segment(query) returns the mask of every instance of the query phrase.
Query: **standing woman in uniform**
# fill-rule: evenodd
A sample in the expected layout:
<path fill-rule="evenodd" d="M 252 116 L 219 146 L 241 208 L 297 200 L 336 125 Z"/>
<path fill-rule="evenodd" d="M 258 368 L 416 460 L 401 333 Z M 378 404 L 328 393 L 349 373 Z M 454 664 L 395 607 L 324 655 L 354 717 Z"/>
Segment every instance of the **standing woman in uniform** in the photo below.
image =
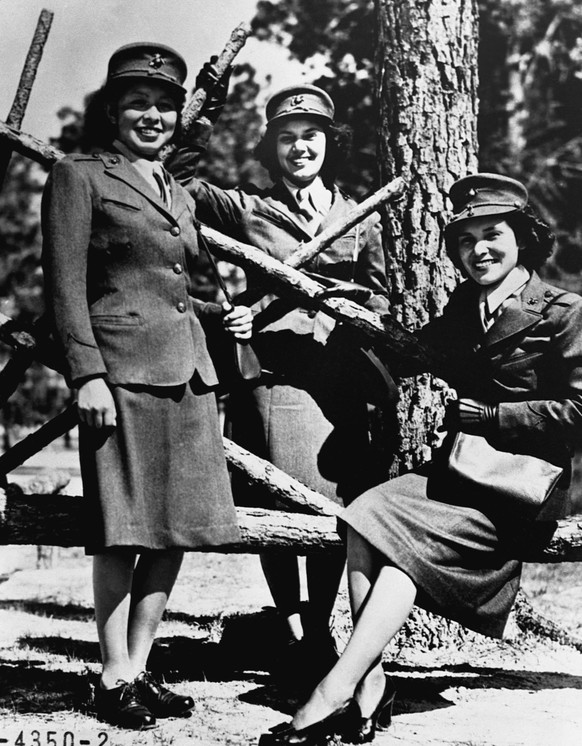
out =
<path fill-rule="evenodd" d="M 227 414 L 233 440 L 338 503 L 348 502 L 377 481 L 374 477 L 364 390 L 371 386 L 358 375 L 365 362 L 328 315 L 307 310 L 265 291 L 261 300 L 253 306 L 255 335 L 253 345 L 263 367 L 263 377 L 253 389 L 231 394 Z M 256 157 L 269 173 L 274 185 L 267 189 L 250 188 L 225 190 L 192 178 L 195 154 L 185 149 L 178 153 L 169 167 L 196 199 L 199 220 L 284 262 L 299 247 L 350 211 L 356 204 L 333 183 L 338 166 L 347 156 L 346 129 L 334 124 L 334 103 L 323 90 L 310 84 L 285 88 L 271 98 L 266 107 L 267 130 L 256 149 Z M 285 670 L 284 660 L 297 664 L 302 681 L 325 670 L 337 658 L 329 627 L 331 614 L 344 565 L 342 556 L 310 555 L 306 560 L 309 601 L 306 615 L 301 615 L 298 557 L 272 552 L 260 555 L 263 569 L 283 625 L 283 675 Z M 379 313 L 387 310 L 385 265 L 379 217 L 376 213 L 341 237 L 304 267 L 337 294 L 343 294 Z M 255 294 L 259 279 L 247 273 L 247 287 Z M 281 507 L 265 499 L 264 507 Z M 235 500 L 246 500 L 236 488 Z"/>
<path fill-rule="evenodd" d="M 348 525 L 348 570 L 355 629 L 338 663 L 320 683 L 289 724 L 277 727 L 261 739 L 261 746 L 289 744 L 312 746 L 327 744 L 331 735 L 341 735 L 343 744 L 372 742 L 377 728 L 389 725 L 394 691 L 381 666 L 382 651 L 405 622 L 414 603 L 489 636 L 501 638 L 520 583 L 520 552 L 539 552 L 549 541 L 557 518 L 565 516 L 573 450 L 582 432 L 582 297 L 545 284 L 535 272 L 551 253 L 554 237 L 528 206 L 527 190 L 519 181 L 493 174 L 476 174 L 457 181 L 449 191 L 455 213 L 444 234 L 448 253 L 467 279 L 452 294 L 442 316 L 421 329 L 421 338 L 447 353 L 452 364 L 458 398 L 446 414 L 447 437 L 432 463 L 363 493 L 342 514 Z M 538 457 L 564 470 L 559 482 L 542 506 L 512 498 L 511 491 L 460 481 L 447 465 L 454 437 L 459 432 L 483 436 L 496 450 Z M 524 473 L 512 473 L 513 481 L 535 486 Z"/>
<path fill-rule="evenodd" d="M 87 513 L 86 552 L 93 555 L 95 611 L 103 668 L 95 699 L 98 718 L 132 729 L 154 726 L 155 718 L 185 714 L 195 705 L 191 697 L 171 692 L 146 671 L 146 662 L 185 550 L 234 542 L 239 538 L 212 387 L 218 383 L 198 316 L 222 314 L 220 306 L 202 303 L 192 298 L 190 272 L 197 250 L 193 199 L 163 170 L 158 156 L 175 134 L 184 97 L 185 60 L 173 50 L 160 44 L 138 43 L 119 48 L 110 59 L 106 83 L 91 107 L 92 115 L 106 122 L 108 147 L 104 153 L 68 156 L 54 165 L 43 198 L 43 260 L 48 304 L 53 317 L 55 334 L 65 356 L 68 381 L 75 390 L 80 421 L 80 459 Z M 251 336 L 252 316 L 243 306 L 221 317 L 225 327 L 241 340 Z"/>

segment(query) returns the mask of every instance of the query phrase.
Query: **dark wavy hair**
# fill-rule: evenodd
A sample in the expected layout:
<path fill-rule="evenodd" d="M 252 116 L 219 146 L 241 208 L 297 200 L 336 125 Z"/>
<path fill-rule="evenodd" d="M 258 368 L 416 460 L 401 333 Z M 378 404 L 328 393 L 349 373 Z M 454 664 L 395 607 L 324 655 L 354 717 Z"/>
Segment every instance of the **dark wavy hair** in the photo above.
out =
<path fill-rule="evenodd" d="M 112 122 L 108 114 L 108 109 L 114 107 L 124 93 L 137 83 L 144 82 L 144 78 L 127 78 L 122 80 L 107 83 L 86 97 L 81 142 L 81 148 L 83 152 L 90 152 L 108 149 L 117 135 L 117 124 Z M 180 94 L 172 88 L 168 89 L 176 104 L 178 115 L 177 123 L 172 142 L 179 141 L 181 134 L 180 116 L 182 111 L 185 96 Z"/>
<path fill-rule="evenodd" d="M 504 220 L 514 232 L 518 243 L 523 246 L 519 255 L 519 262 L 530 271 L 537 270 L 544 264 L 551 255 L 554 247 L 555 235 L 547 224 L 542 221 L 532 206 L 528 204 L 523 208 L 511 213 L 499 215 L 500 220 Z M 447 227 L 445 231 L 445 244 L 446 250 L 454 265 L 463 272 L 458 249 L 458 239 L 460 228 L 465 221 L 460 221 Z"/>
<path fill-rule="evenodd" d="M 326 135 L 326 152 L 320 175 L 326 186 L 331 187 L 335 180 L 339 165 L 349 158 L 352 141 L 352 130 L 348 125 L 332 123 L 315 115 L 299 117 L 312 120 L 321 125 Z M 275 120 L 272 124 L 268 125 L 265 133 L 255 148 L 254 155 L 259 162 L 268 172 L 272 180 L 276 181 L 281 176 L 282 172 L 277 156 L 277 150 L 276 145 L 279 120 Z"/>

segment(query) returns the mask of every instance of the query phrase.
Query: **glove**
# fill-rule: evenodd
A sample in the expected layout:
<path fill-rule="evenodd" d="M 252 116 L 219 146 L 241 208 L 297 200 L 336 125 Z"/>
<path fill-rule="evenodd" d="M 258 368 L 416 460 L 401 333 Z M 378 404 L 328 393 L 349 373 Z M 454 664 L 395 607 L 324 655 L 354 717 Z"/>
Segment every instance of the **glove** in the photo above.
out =
<path fill-rule="evenodd" d="M 498 406 L 482 402 L 468 398 L 462 398 L 450 403 L 447 407 L 443 424 L 443 429 L 450 430 L 458 430 L 468 433 L 478 435 L 484 435 L 497 425 L 498 413 Z"/>
<path fill-rule="evenodd" d="M 335 297 L 342 297 L 353 301 L 361 305 L 365 305 L 372 298 L 373 294 L 372 290 L 358 283 L 327 277 L 316 273 L 306 272 L 305 274 L 328 287 L 318 293 L 316 297 L 320 299 Z"/>
<path fill-rule="evenodd" d="M 224 107 L 227 98 L 229 82 L 232 72 L 232 66 L 229 66 L 220 78 L 215 66 L 218 57 L 214 55 L 205 63 L 197 76 L 195 82 L 195 89 L 202 88 L 207 92 L 206 100 L 201 110 L 199 117 L 204 117 L 213 124 L 216 123 Z"/>

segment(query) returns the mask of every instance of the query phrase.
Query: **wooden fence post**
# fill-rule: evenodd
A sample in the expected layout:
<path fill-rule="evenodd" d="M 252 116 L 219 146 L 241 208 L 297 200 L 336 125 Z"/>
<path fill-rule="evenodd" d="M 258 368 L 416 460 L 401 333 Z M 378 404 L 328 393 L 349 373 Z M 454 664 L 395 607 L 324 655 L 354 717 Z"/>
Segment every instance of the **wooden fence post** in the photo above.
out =
<path fill-rule="evenodd" d="M 6 121 L 9 126 L 20 129 L 26 111 L 32 88 L 51 26 L 54 15 L 51 11 L 44 9 L 40 13 L 36 28 L 25 62 L 15 97 Z M 0 189 L 3 185 L 8 169 L 12 152 L 10 148 L 6 147 L 0 151 Z"/>

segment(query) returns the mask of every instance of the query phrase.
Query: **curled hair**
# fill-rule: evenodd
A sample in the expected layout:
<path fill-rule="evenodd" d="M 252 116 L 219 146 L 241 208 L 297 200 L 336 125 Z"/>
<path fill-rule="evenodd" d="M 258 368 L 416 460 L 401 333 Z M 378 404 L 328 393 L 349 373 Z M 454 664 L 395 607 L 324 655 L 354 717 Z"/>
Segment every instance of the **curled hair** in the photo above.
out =
<path fill-rule="evenodd" d="M 514 232 L 518 244 L 523 247 L 519 254 L 519 263 L 529 270 L 537 270 L 545 263 L 552 253 L 554 247 L 555 235 L 546 223 L 542 221 L 532 206 L 528 204 L 523 208 L 511 213 L 499 215 L 500 220 L 504 220 Z M 445 244 L 446 250 L 454 265 L 463 272 L 463 267 L 459 257 L 458 240 L 460 229 L 464 221 L 447 226 L 445 233 Z"/>
<path fill-rule="evenodd" d="M 81 145 L 82 152 L 91 152 L 97 150 L 107 150 L 118 135 L 117 124 L 110 118 L 108 110 L 115 107 L 122 95 L 138 82 L 144 80 L 140 78 L 129 78 L 104 85 L 86 97 Z M 175 131 L 171 141 L 178 141 L 181 135 L 180 116 L 185 98 L 173 90 L 168 89 L 176 104 L 178 116 Z"/>
<path fill-rule="evenodd" d="M 351 151 L 352 131 L 348 125 L 331 123 L 314 115 L 310 116 L 303 117 L 315 121 L 321 125 L 326 135 L 326 152 L 320 175 L 326 186 L 331 187 L 335 181 L 339 165 L 348 159 Z M 268 126 L 265 133 L 255 148 L 254 155 L 259 162 L 268 172 L 272 180 L 276 181 L 283 173 L 277 157 L 277 121 Z"/>

